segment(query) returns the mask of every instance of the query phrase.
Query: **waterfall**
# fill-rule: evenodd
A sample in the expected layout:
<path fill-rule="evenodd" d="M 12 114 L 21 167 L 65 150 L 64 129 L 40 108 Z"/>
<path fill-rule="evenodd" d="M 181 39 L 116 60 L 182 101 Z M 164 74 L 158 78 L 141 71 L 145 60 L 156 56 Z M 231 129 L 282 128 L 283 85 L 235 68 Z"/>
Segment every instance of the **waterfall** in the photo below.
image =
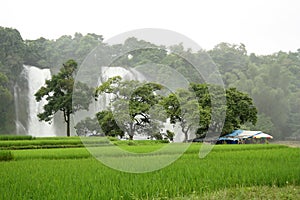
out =
<path fill-rule="evenodd" d="M 50 69 L 42 69 L 32 66 L 28 66 L 24 65 L 24 72 L 28 82 L 28 96 L 27 94 L 28 102 L 28 122 L 27 133 L 30 135 L 38 137 L 53 136 L 55 136 L 55 131 L 53 123 L 51 124 L 48 123 L 43 121 L 39 121 L 37 114 L 43 112 L 43 107 L 46 103 L 47 105 L 47 101 L 44 97 L 40 102 L 37 102 L 34 95 L 39 89 L 39 88 L 45 84 L 45 80 L 50 79 L 51 77 Z"/>
<path fill-rule="evenodd" d="M 131 70 L 121 67 L 102 67 L 101 70 L 101 74 L 98 80 L 98 86 L 102 84 L 102 83 L 106 81 L 110 78 L 117 76 L 119 76 L 123 79 L 121 80 L 136 80 L 141 81 L 145 80 L 144 76 L 133 68 L 129 69 Z M 102 109 L 107 107 L 109 104 L 114 95 L 110 94 L 105 94 L 101 96 L 101 101 L 97 101 L 100 103 L 100 107 L 98 107 L 99 110 L 103 110 Z"/>
<path fill-rule="evenodd" d="M 23 124 L 21 123 L 20 118 L 19 100 L 20 98 L 19 93 L 20 95 L 20 89 L 17 83 L 14 86 L 14 95 L 15 111 L 15 117 L 16 133 L 17 135 L 22 134 L 26 134 L 27 132 L 27 131 Z"/>

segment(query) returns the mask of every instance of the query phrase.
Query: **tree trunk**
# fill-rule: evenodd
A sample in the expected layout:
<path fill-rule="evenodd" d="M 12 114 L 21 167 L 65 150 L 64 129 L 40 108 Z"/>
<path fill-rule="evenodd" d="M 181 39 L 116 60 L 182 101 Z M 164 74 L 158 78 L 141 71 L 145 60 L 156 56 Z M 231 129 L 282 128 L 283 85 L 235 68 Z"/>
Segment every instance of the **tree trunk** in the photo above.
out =
<path fill-rule="evenodd" d="M 186 143 L 188 139 L 188 135 L 189 129 L 188 127 L 185 131 L 185 127 L 183 125 L 181 130 L 184 134 L 184 138 L 185 137 L 183 142 Z"/>
<path fill-rule="evenodd" d="M 133 140 L 134 131 L 134 127 L 133 123 L 130 123 L 129 132 L 128 130 L 129 140 Z"/>
<path fill-rule="evenodd" d="M 184 135 L 185 137 L 183 142 L 186 143 L 188 140 L 188 131 L 183 133 L 185 134 Z"/>
<path fill-rule="evenodd" d="M 67 137 L 70 137 L 70 114 L 71 113 L 67 112 L 66 120 L 67 126 Z"/>

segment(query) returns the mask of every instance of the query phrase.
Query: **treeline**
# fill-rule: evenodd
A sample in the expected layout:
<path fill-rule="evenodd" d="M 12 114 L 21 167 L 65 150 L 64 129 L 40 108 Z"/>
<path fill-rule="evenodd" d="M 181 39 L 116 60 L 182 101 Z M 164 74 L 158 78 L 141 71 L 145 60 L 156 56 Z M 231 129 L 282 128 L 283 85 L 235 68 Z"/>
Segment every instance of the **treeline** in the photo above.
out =
<path fill-rule="evenodd" d="M 112 65 L 134 67 L 138 65 L 154 62 L 171 67 L 186 77 L 189 77 L 191 82 L 204 83 L 203 78 L 197 77 L 193 67 L 189 62 L 177 55 L 184 55 L 194 60 L 201 59 L 204 66 L 210 56 L 219 69 L 226 87 L 234 87 L 241 91 L 248 93 L 253 99 L 258 110 L 258 120 L 256 125 L 247 124 L 242 128 L 261 130 L 271 134 L 278 138 L 291 137 L 299 137 L 300 133 L 299 125 L 300 117 L 300 50 L 296 52 L 280 52 L 269 55 L 261 56 L 253 54 L 248 55 L 245 45 L 241 44 L 237 45 L 233 44 L 223 43 L 216 45 L 213 49 L 206 51 L 193 52 L 179 44 L 168 48 L 177 54 L 169 54 L 165 46 L 157 46 L 148 42 L 130 38 L 123 44 L 109 46 L 103 42 L 103 38 L 101 35 L 91 34 L 84 35 L 77 33 L 73 36 L 63 36 L 55 40 L 49 40 L 44 38 L 40 38 L 36 40 L 23 40 L 18 31 L 14 29 L 0 27 L 0 86 L 1 98 L 5 103 L 0 104 L 1 115 L 0 124 L 0 133 L 13 133 L 15 128 L 14 123 L 15 115 L 13 99 L 13 88 L 17 81 L 20 81 L 20 76 L 23 64 L 32 65 L 42 68 L 50 68 L 53 74 L 57 72 L 62 63 L 71 58 L 75 59 L 80 65 L 90 51 L 100 45 L 104 53 L 109 51 L 111 55 L 126 55 L 117 57 Z M 157 47 L 142 50 L 138 50 L 128 53 L 126 50 L 134 48 L 145 47 Z M 162 70 L 162 74 L 167 72 Z M 128 59 L 129 54 L 132 56 Z"/>

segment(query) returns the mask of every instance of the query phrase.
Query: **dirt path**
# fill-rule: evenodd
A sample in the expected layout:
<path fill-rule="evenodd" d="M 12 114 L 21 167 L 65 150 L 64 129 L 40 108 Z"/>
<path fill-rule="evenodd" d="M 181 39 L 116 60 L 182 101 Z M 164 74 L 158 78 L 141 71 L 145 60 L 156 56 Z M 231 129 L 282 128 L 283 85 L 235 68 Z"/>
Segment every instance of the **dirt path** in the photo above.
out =
<path fill-rule="evenodd" d="M 271 143 L 278 144 L 287 145 L 287 146 L 300 148 L 300 141 L 275 141 Z"/>

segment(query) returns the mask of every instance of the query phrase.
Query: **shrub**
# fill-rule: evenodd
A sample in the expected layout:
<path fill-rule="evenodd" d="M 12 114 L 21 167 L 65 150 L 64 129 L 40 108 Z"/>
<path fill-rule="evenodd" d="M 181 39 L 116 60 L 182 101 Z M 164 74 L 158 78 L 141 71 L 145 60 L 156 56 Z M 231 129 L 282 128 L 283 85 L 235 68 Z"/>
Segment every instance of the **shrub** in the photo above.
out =
<path fill-rule="evenodd" d="M 36 139 L 30 135 L 0 135 L 0 140 L 29 140 Z"/>
<path fill-rule="evenodd" d="M 129 141 L 128 144 L 129 146 L 133 146 L 137 144 L 133 141 Z"/>
<path fill-rule="evenodd" d="M 169 141 L 166 137 L 165 139 L 161 140 L 161 143 L 169 143 Z"/>
<path fill-rule="evenodd" d="M 111 136 L 107 138 L 111 141 L 118 141 L 118 138 L 116 137 L 111 137 Z"/>
<path fill-rule="evenodd" d="M 11 151 L 1 150 L 0 151 L 0 161 L 8 161 L 13 159 L 13 155 L 12 155 Z"/>

